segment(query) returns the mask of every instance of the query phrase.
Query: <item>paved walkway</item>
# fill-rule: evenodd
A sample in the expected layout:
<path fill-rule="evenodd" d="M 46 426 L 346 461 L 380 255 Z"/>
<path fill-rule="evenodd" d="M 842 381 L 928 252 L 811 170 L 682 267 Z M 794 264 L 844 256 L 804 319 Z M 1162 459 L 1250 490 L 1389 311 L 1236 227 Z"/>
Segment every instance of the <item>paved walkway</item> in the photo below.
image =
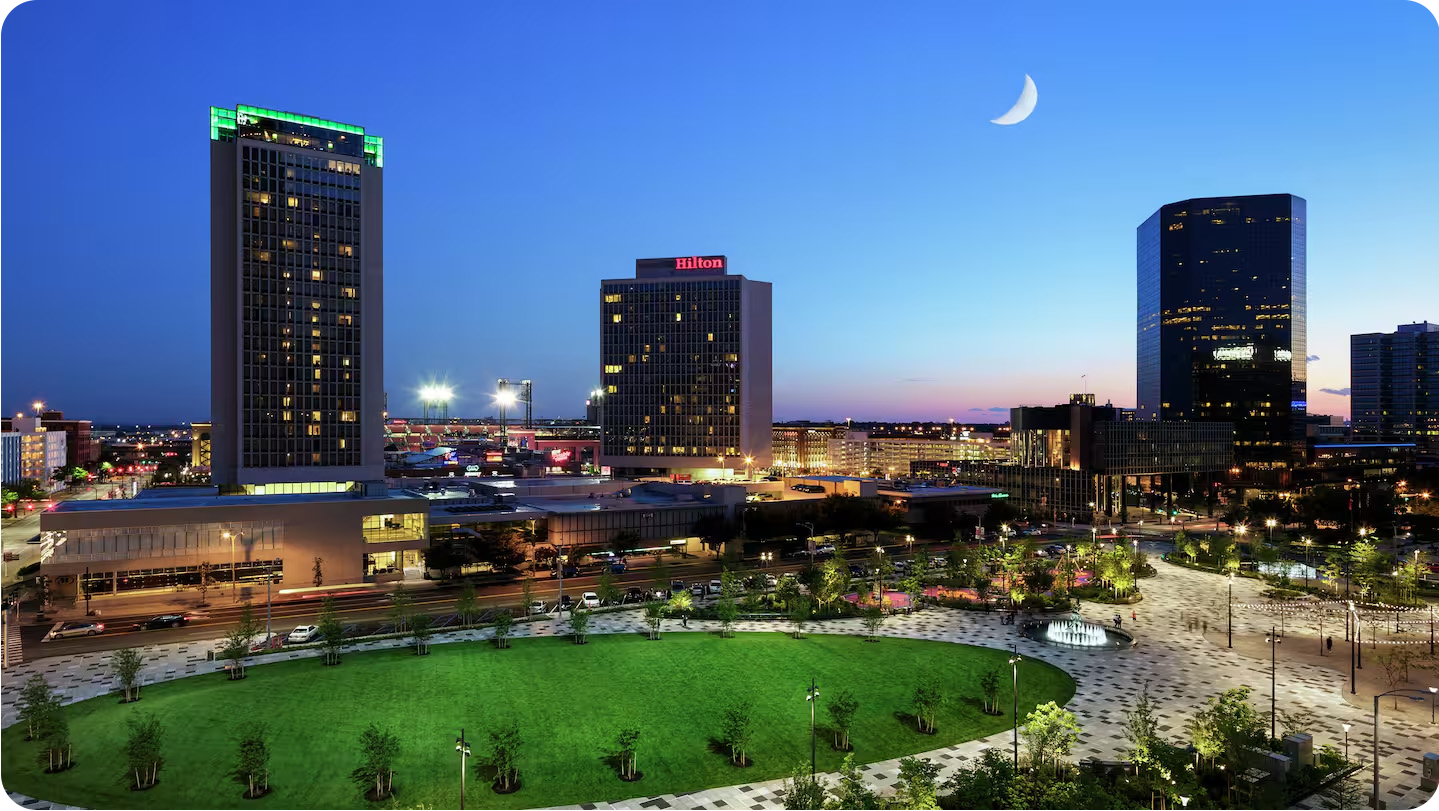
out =
<path fill-rule="evenodd" d="M 1160 731 L 1176 743 L 1184 741 L 1184 721 L 1207 697 L 1229 687 L 1247 685 L 1257 706 L 1268 705 L 1269 663 L 1214 644 L 1180 617 L 1200 616 L 1213 629 L 1224 625 L 1226 590 L 1217 576 L 1159 563 L 1157 577 L 1141 581 L 1146 597 L 1137 607 L 1139 621 L 1131 621 L 1125 606 L 1124 628 L 1133 632 L 1141 644 L 1124 652 L 1090 652 L 1052 648 L 1016 637 L 1017 626 L 1001 625 L 999 615 L 934 608 L 888 620 L 882 634 L 1008 648 L 1017 642 L 1022 655 L 1054 663 L 1074 676 L 1078 690 L 1069 705 L 1083 729 L 1072 758 L 1117 758 L 1124 745 L 1123 714 L 1147 682 L 1159 708 Z M 1333 669 L 1280 659 L 1278 666 L 1280 707 L 1307 710 L 1314 718 L 1315 745 L 1343 745 L 1342 723 L 1351 723 L 1350 748 L 1357 760 L 1371 750 L 1372 713 L 1346 702 L 1347 678 Z M 1382 712 L 1381 792 L 1390 809 L 1415 809 L 1429 797 L 1419 786 L 1423 752 L 1439 748 L 1439 729 L 1429 725 L 1428 706 L 1391 711 L 1387 703 Z M 40 672 L 71 702 L 100 695 L 115 689 L 105 653 L 25 662 L 6 674 L 0 700 L 0 726 L 15 723 L 15 695 L 29 673 Z M 583 809 L 635 808 L 780 809 L 781 779 L 680 794 L 576 806 Z M 217 670 L 222 663 L 205 660 L 214 642 L 143 646 L 145 684 Z M 941 777 L 987 748 L 1010 746 L 1009 731 L 922 754 L 944 765 Z M 645 626 L 637 610 L 595 616 L 591 634 L 638 632 Z M 898 759 L 862 766 L 874 788 L 890 791 L 897 780 Z M 1253 612 L 1235 612 L 1236 638 L 1268 631 L 1269 616 Z M 515 637 L 564 634 L 565 625 L 550 619 L 516 625 Z M 862 633 L 858 619 L 813 624 L 810 633 Z M 1257 601 L 1263 585 L 1248 579 L 1234 583 L 1235 602 Z M 433 643 L 489 638 L 489 629 L 436 634 Z M 319 655 L 306 649 L 252 657 L 251 664 Z M 1085 604 L 1082 613 L 1092 621 L 1108 622 L 1116 609 L 1098 604 Z M 382 640 L 350 646 L 355 652 L 407 645 L 407 640 Z M 740 631 L 776 631 L 773 623 L 740 622 Z M 716 623 L 691 621 L 690 631 L 714 630 Z M 666 622 L 666 634 L 679 632 L 678 623 Z M 833 785 L 838 775 L 825 775 Z"/>

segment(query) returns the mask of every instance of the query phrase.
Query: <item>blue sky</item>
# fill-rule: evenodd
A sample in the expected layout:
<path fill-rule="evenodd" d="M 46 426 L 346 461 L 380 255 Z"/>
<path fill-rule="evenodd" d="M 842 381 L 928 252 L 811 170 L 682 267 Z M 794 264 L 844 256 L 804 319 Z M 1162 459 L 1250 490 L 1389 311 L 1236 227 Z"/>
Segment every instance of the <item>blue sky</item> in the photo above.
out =
<path fill-rule="evenodd" d="M 386 385 L 393 414 L 418 412 L 414 390 L 429 377 L 447 378 L 458 390 L 451 414 L 488 415 L 494 378 L 533 378 L 539 415 L 577 416 L 598 375 L 598 279 L 629 275 L 636 257 L 727 253 L 733 271 L 774 283 L 776 418 L 992 420 L 1011 405 L 1057 403 L 1082 386 L 1124 406 L 1134 402 L 1134 228 L 1161 204 L 1196 196 L 1288 192 L 1308 199 L 1310 411 L 1346 414 L 1348 377 L 1348 335 L 1439 317 L 1439 264 L 1434 247 L 1439 171 L 1439 24 L 1414 2 L 1006 3 L 903 2 L 434 4 L 100 3 L 39 0 L 16 7 L 0 32 L 1 186 L 0 277 L 3 407 L 11 414 L 38 397 L 79 417 L 132 421 L 200 420 L 208 416 L 208 106 L 248 103 L 359 124 L 386 138 Z M 1037 112 L 1012 128 L 989 124 L 1015 101 L 1027 72 L 1039 86 Z"/>

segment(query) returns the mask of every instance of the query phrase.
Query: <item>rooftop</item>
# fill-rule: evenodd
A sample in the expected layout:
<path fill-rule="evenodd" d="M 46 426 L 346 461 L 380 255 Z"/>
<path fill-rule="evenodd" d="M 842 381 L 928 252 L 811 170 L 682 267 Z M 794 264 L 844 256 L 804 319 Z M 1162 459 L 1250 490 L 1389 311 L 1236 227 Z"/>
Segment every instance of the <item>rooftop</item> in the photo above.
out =
<path fill-rule="evenodd" d="M 190 509 L 211 507 L 260 506 L 380 500 L 380 497 L 365 498 L 352 493 L 341 493 L 219 496 L 212 494 L 152 496 L 124 499 L 69 500 L 60 502 L 50 511 L 56 513 L 75 513 L 149 509 Z M 417 494 L 391 489 L 386 497 L 392 499 L 418 499 Z M 196 488 L 207 491 L 212 488 Z"/>

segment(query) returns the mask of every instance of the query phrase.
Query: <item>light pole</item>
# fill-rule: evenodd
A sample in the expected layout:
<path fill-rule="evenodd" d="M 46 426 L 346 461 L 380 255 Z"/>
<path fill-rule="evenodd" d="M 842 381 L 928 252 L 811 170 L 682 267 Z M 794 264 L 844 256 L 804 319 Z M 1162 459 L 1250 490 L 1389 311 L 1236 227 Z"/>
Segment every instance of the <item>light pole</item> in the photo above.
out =
<path fill-rule="evenodd" d="M 805 522 L 796 522 L 797 526 L 805 527 L 808 531 L 807 544 L 811 559 L 811 567 L 813 568 L 815 560 L 815 552 L 813 538 L 815 530 L 813 523 Z"/>
<path fill-rule="evenodd" d="M 1306 567 L 1305 571 L 1306 575 L 1306 591 L 1309 587 L 1310 575 L 1310 554 L 1312 547 L 1313 540 L 1307 537 L 1302 539 L 1306 553 Z"/>
<path fill-rule="evenodd" d="M 456 751 L 460 752 L 460 786 L 459 809 L 463 811 L 464 807 L 466 768 L 466 762 L 471 753 L 470 747 L 464 736 L 464 731 L 461 727 L 460 735 L 456 740 L 455 747 Z"/>
<path fill-rule="evenodd" d="M 1022 659 L 1017 650 L 1017 643 L 1015 643 L 1013 655 L 1009 659 L 1012 669 L 1013 699 L 1013 763 L 1016 773 L 1018 769 L 1018 688 L 1017 665 Z"/>
<path fill-rule="evenodd" d="M 1373 758 L 1373 767 L 1371 808 L 1380 808 L 1379 787 L 1379 708 L 1380 698 L 1392 695 L 1406 694 L 1412 699 L 1417 701 L 1424 700 L 1426 692 L 1411 688 L 1400 688 L 1379 694 L 1374 697 L 1374 723 L 1372 752 Z M 1434 697 L 1432 690 L 1428 697 L 1432 704 Z"/>
<path fill-rule="evenodd" d="M 875 550 L 875 596 L 876 604 L 882 608 L 883 593 L 882 584 L 882 575 L 884 550 L 882 546 L 876 545 Z"/>
<path fill-rule="evenodd" d="M 1344 733 L 1345 761 L 1347 765 L 1349 761 L 1349 732 L 1353 726 L 1348 723 L 1343 723 L 1342 726 Z"/>
<path fill-rule="evenodd" d="M 1267 518 L 1265 522 L 1267 529 L 1267 543 L 1272 544 L 1272 531 L 1278 522 L 1273 518 Z"/>
<path fill-rule="evenodd" d="M 1232 649 L 1232 591 L 1234 580 L 1234 575 L 1232 572 L 1228 578 L 1228 647 Z"/>
<path fill-rule="evenodd" d="M 745 455 L 744 459 L 746 466 L 746 479 L 752 481 L 751 466 L 754 460 L 752 456 Z"/>
<path fill-rule="evenodd" d="M 497 393 L 494 398 L 500 407 L 501 417 L 501 432 L 503 439 L 503 447 L 508 449 L 508 426 L 507 411 L 509 407 L 515 405 L 517 401 L 517 396 L 514 391 L 506 387 Z"/>
<path fill-rule="evenodd" d="M 1349 635 L 1351 644 L 1351 695 L 1356 694 L 1356 646 L 1355 642 L 1356 634 L 1352 630 L 1357 628 L 1358 624 L 1357 613 L 1353 601 L 1349 601 L 1346 616 L 1346 625 L 1351 626 L 1351 632 Z"/>
<path fill-rule="evenodd" d="M 231 568 L 232 592 L 232 602 L 237 601 L 236 565 L 235 560 L 235 542 L 236 536 L 243 537 L 245 531 L 237 531 L 233 534 L 228 531 L 223 531 L 222 537 L 230 540 L 232 557 Z"/>
<path fill-rule="evenodd" d="M 1271 739 L 1276 737 L 1277 702 L 1276 671 L 1276 658 L 1277 644 L 1281 641 L 1275 632 L 1275 628 L 1271 625 L 1271 632 L 1265 641 L 1271 645 Z"/>
<path fill-rule="evenodd" d="M 811 777 L 813 778 L 816 772 L 816 737 L 815 710 L 820 693 L 814 678 L 812 676 L 812 682 L 806 696 L 806 701 L 810 704 L 811 710 L 811 732 L 812 752 Z"/>

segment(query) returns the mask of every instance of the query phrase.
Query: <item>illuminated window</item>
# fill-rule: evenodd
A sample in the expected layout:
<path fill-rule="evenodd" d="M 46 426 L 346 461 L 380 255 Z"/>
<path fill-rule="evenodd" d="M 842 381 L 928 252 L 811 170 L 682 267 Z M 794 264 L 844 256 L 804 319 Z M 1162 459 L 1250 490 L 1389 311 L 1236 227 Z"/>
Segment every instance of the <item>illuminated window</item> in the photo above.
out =
<path fill-rule="evenodd" d="M 321 370 L 317 369 L 314 372 L 314 379 L 319 381 L 322 377 L 322 373 Z"/>
<path fill-rule="evenodd" d="M 312 365 L 316 365 L 316 366 L 320 365 L 321 361 L 321 355 L 312 355 Z"/>
<path fill-rule="evenodd" d="M 354 323 L 351 315 L 339 315 L 337 319 L 337 324 L 344 326 L 350 326 Z"/>
<path fill-rule="evenodd" d="M 713 342 L 714 338 L 714 334 L 712 333 L 708 333 L 708 340 Z"/>
<path fill-rule="evenodd" d="M 622 300 L 620 294 L 606 294 L 604 297 L 604 303 L 618 303 Z"/>
<path fill-rule="evenodd" d="M 682 320 L 682 314 L 680 313 L 675 313 L 675 321 L 678 321 L 677 322 Z"/>
<path fill-rule="evenodd" d="M 282 398 L 282 405 L 287 407 L 291 405 L 291 398 L 287 396 Z"/>
<path fill-rule="evenodd" d="M 622 321 L 622 315 L 617 313 L 612 315 L 612 323 L 618 323 Z"/>
<path fill-rule="evenodd" d="M 321 412 L 316 410 L 317 411 L 312 411 L 312 421 L 319 422 L 321 419 Z"/>
<path fill-rule="evenodd" d="M 339 441 L 339 448 L 344 450 L 347 446 L 347 442 L 346 439 L 342 438 Z"/>
<path fill-rule="evenodd" d="M 347 287 L 342 289 L 341 293 L 342 297 L 352 299 L 356 297 L 356 289 Z"/>
<path fill-rule="evenodd" d="M 342 411 L 340 414 L 340 422 L 354 422 L 356 417 L 356 412 L 352 411 Z"/>
<path fill-rule="evenodd" d="M 618 390 L 616 385 L 612 384 L 607 386 L 607 392 L 611 394 L 617 393 Z"/>
<path fill-rule="evenodd" d="M 318 270 L 312 270 L 311 276 L 312 280 L 319 281 L 323 281 L 323 275 L 322 271 Z"/>
<path fill-rule="evenodd" d="M 622 371 L 622 367 L 619 365 L 614 365 L 605 365 L 604 369 L 605 373 L 612 373 L 610 374 L 619 373 Z"/>
<path fill-rule="evenodd" d="M 311 436 L 319 436 L 321 433 L 321 426 L 317 425 L 311 425 L 307 427 L 307 434 Z"/>
<path fill-rule="evenodd" d="M 292 421 L 292 411 L 281 411 L 281 417 L 282 421 Z M 285 403 L 288 404 L 289 398 L 285 398 Z"/>

